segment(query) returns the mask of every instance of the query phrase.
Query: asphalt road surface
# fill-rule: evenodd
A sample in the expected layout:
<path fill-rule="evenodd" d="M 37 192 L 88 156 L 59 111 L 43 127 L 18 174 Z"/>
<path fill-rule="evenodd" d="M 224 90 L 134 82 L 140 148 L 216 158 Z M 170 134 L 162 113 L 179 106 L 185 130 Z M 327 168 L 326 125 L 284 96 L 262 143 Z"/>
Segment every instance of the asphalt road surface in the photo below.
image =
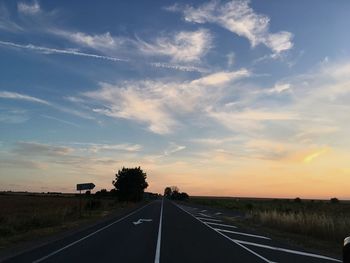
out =
<path fill-rule="evenodd" d="M 202 210 L 198 208 L 180 205 L 165 199 L 154 201 L 124 216 L 96 226 L 81 232 L 21 254 L 6 261 L 7 262 L 124 262 L 152 262 L 156 263 L 163 262 L 241 262 L 245 263 L 254 262 L 295 262 L 299 263 L 328 262 L 341 262 L 340 260 L 308 252 L 301 249 L 290 248 L 284 244 L 280 244 L 269 237 L 245 231 L 223 220 L 224 214 L 213 211 Z"/>

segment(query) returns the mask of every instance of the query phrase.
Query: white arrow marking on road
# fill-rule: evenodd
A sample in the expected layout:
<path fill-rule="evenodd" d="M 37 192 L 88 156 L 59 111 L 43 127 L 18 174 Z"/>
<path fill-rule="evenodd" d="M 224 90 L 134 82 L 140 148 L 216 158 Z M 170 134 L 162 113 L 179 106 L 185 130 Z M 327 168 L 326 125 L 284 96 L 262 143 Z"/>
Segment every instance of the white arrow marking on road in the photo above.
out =
<path fill-rule="evenodd" d="M 140 219 L 137 221 L 132 223 L 135 225 L 138 225 L 144 222 L 150 222 L 153 220 L 151 219 Z"/>

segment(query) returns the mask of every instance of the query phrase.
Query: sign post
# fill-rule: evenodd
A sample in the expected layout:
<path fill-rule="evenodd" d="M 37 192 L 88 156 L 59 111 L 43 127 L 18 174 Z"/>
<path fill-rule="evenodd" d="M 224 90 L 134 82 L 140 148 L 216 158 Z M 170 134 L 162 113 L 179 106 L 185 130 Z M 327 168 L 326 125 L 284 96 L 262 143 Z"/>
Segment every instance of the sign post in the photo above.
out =
<path fill-rule="evenodd" d="M 77 191 L 79 191 L 79 217 L 81 217 L 82 202 L 82 198 L 81 191 L 84 190 L 91 190 L 96 186 L 92 183 L 80 183 L 82 184 L 77 184 L 76 187 Z"/>

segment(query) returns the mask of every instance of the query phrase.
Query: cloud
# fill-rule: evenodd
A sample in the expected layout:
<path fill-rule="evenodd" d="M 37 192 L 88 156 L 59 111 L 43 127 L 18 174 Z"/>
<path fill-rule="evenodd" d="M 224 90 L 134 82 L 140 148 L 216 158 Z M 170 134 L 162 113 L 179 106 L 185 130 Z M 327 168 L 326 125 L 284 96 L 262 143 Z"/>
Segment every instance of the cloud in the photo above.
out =
<path fill-rule="evenodd" d="M 246 69 L 242 69 L 237 71 L 224 72 L 224 71 L 211 74 L 210 74 L 199 79 L 197 79 L 191 82 L 191 84 L 197 85 L 214 86 L 218 86 L 223 85 L 238 79 L 249 76 L 250 72 Z"/>
<path fill-rule="evenodd" d="M 171 142 L 168 148 L 164 151 L 164 155 L 167 156 L 183 150 L 186 149 L 186 146 L 180 145 L 175 144 L 177 143 Z"/>
<path fill-rule="evenodd" d="M 268 16 L 255 13 L 253 9 L 249 5 L 249 1 L 231 1 L 224 3 L 217 1 L 212 1 L 197 7 L 187 6 L 183 7 L 176 5 L 166 9 L 170 11 L 183 13 L 185 21 L 199 24 L 210 23 L 216 24 L 240 36 L 247 38 L 253 47 L 262 44 L 270 48 L 273 52 L 277 54 L 290 49 L 293 47 L 292 38 L 293 37 L 292 33 L 285 31 L 274 33 L 269 33 L 269 27 L 270 19 Z"/>
<path fill-rule="evenodd" d="M 10 12 L 8 10 L 4 4 L 0 3 L 0 30 L 3 30 L 13 32 L 19 31 L 23 30 L 21 26 L 11 20 Z"/>
<path fill-rule="evenodd" d="M 100 55 L 82 52 L 70 49 L 61 49 L 51 48 L 40 46 L 38 46 L 30 44 L 24 45 L 11 42 L 4 41 L 0 41 L 0 45 L 17 48 L 29 50 L 37 51 L 44 54 L 61 54 L 77 56 L 93 58 L 98 59 L 107 60 L 115 62 L 127 62 L 128 60 L 126 59 Z"/>
<path fill-rule="evenodd" d="M 148 125 L 149 130 L 155 133 L 162 134 L 170 133 L 172 128 L 178 125 L 168 112 L 164 110 L 164 106 L 161 99 L 154 88 L 158 87 L 157 83 L 149 82 L 130 82 L 120 86 L 115 86 L 104 83 L 101 84 L 102 88 L 98 91 L 88 92 L 84 95 L 94 100 L 100 101 L 104 104 L 104 108 L 98 108 L 94 109 L 95 112 L 116 118 L 131 119 Z"/>
<path fill-rule="evenodd" d="M 287 83 L 276 83 L 274 87 L 268 90 L 268 93 L 281 93 L 286 92 L 291 90 L 291 84 Z"/>
<path fill-rule="evenodd" d="M 170 56 L 173 62 L 188 62 L 199 61 L 208 51 L 212 45 L 212 37 L 208 30 L 200 29 L 200 30 L 191 32 L 189 31 L 182 31 L 175 34 L 171 37 L 159 37 L 152 43 L 148 43 L 139 39 L 138 48 L 142 53 L 152 55 L 157 55 Z"/>
<path fill-rule="evenodd" d="M 115 49 L 120 47 L 120 46 L 127 40 L 119 37 L 118 38 L 111 35 L 109 31 L 103 34 L 98 34 L 90 35 L 83 32 L 73 32 L 62 30 L 56 29 L 54 30 L 50 30 L 52 33 L 65 38 L 72 42 L 76 43 L 83 46 L 90 47 L 96 49 Z"/>
<path fill-rule="evenodd" d="M 90 151 L 96 153 L 102 151 L 120 151 L 135 152 L 139 152 L 142 148 L 142 146 L 138 144 L 129 144 L 125 143 L 123 144 L 88 144 L 88 151 Z"/>
<path fill-rule="evenodd" d="M 74 149 L 68 147 L 62 146 L 58 146 L 33 142 L 17 142 L 14 149 L 13 150 L 14 153 L 22 155 L 35 156 L 39 155 L 41 156 L 58 157 L 67 155 L 74 151 Z"/>
<path fill-rule="evenodd" d="M 41 12 L 41 10 L 40 6 L 38 2 L 34 0 L 32 3 L 28 3 L 20 2 L 17 4 L 17 8 L 18 12 L 27 15 L 35 15 Z"/>
<path fill-rule="evenodd" d="M 244 132 L 249 133 L 254 132 L 257 130 L 262 130 L 264 127 L 264 123 L 268 121 L 278 121 L 276 122 L 285 121 L 296 120 L 298 117 L 297 113 L 289 112 L 285 112 L 279 111 L 279 112 L 262 109 L 246 109 L 242 111 L 226 111 L 222 109 L 217 110 L 209 109 L 208 111 L 208 115 L 223 125 L 232 130 L 238 132 Z"/>
<path fill-rule="evenodd" d="M 105 83 L 101 83 L 99 89 L 94 91 L 84 93 L 83 95 L 93 101 L 94 105 L 99 104 L 99 107 L 95 107 L 93 111 L 110 117 L 127 119 L 146 124 L 148 129 L 154 133 L 163 134 L 173 133 L 179 127 L 188 114 L 192 113 L 203 114 L 205 108 L 210 105 L 223 96 L 222 89 L 227 85 L 232 83 L 237 80 L 248 76 L 249 72 L 242 68 L 241 70 L 229 72 L 219 72 L 207 75 L 192 81 L 166 81 L 160 80 L 152 81 L 148 80 L 130 81 L 121 82 L 115 85 Z M 219 86 L 213 90 L 212 86 Z"/>
<path fill-rule="evenodd" d="M 328 149 L 320 149 L 322 150 L 317 150 L 317 151 L 307 155 L 307 156 L 304 157 L 303 162 L 306 163 L 310 163 L 315 159 L 322 155 L 323 155 L 329 151 Z"/>
<path fill-rule="evenodd" d="M 9 99 L 22 100 L 37 103 L 48 105 L 52 105 L 48 101 L 34 97 L 22 94 L 16 93 L 17 92 L 0 91 L 0 98 Z"/>

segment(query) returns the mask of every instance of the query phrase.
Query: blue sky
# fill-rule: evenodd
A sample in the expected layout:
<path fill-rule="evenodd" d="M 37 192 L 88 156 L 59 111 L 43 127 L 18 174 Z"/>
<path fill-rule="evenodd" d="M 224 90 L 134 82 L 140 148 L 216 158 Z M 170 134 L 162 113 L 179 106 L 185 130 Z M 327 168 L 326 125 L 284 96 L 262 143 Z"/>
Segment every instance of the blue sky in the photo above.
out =
<path fill-rule="evenodd" d="M 0 146 L 0 190 L 60 191 L 72 192 L 76 183 L 92 181 L 100 188 L 110 188 L 114 173 L 123 166 L 142 166 L 149 175 L 150 190 L 160 192 L 168 185 L 176 185 L 191 194 L 259 196 L 291 196 L 326 197 L 335 195 L 348 198 L 350 168 L 348 164 L 349 130 L 350 37 L 348 33 L 350 5 L 349 1 L 183 1 L 130 1 L 124 2 L 108 1 L 92 4 L 81 1 L 0 1 Z"/>

